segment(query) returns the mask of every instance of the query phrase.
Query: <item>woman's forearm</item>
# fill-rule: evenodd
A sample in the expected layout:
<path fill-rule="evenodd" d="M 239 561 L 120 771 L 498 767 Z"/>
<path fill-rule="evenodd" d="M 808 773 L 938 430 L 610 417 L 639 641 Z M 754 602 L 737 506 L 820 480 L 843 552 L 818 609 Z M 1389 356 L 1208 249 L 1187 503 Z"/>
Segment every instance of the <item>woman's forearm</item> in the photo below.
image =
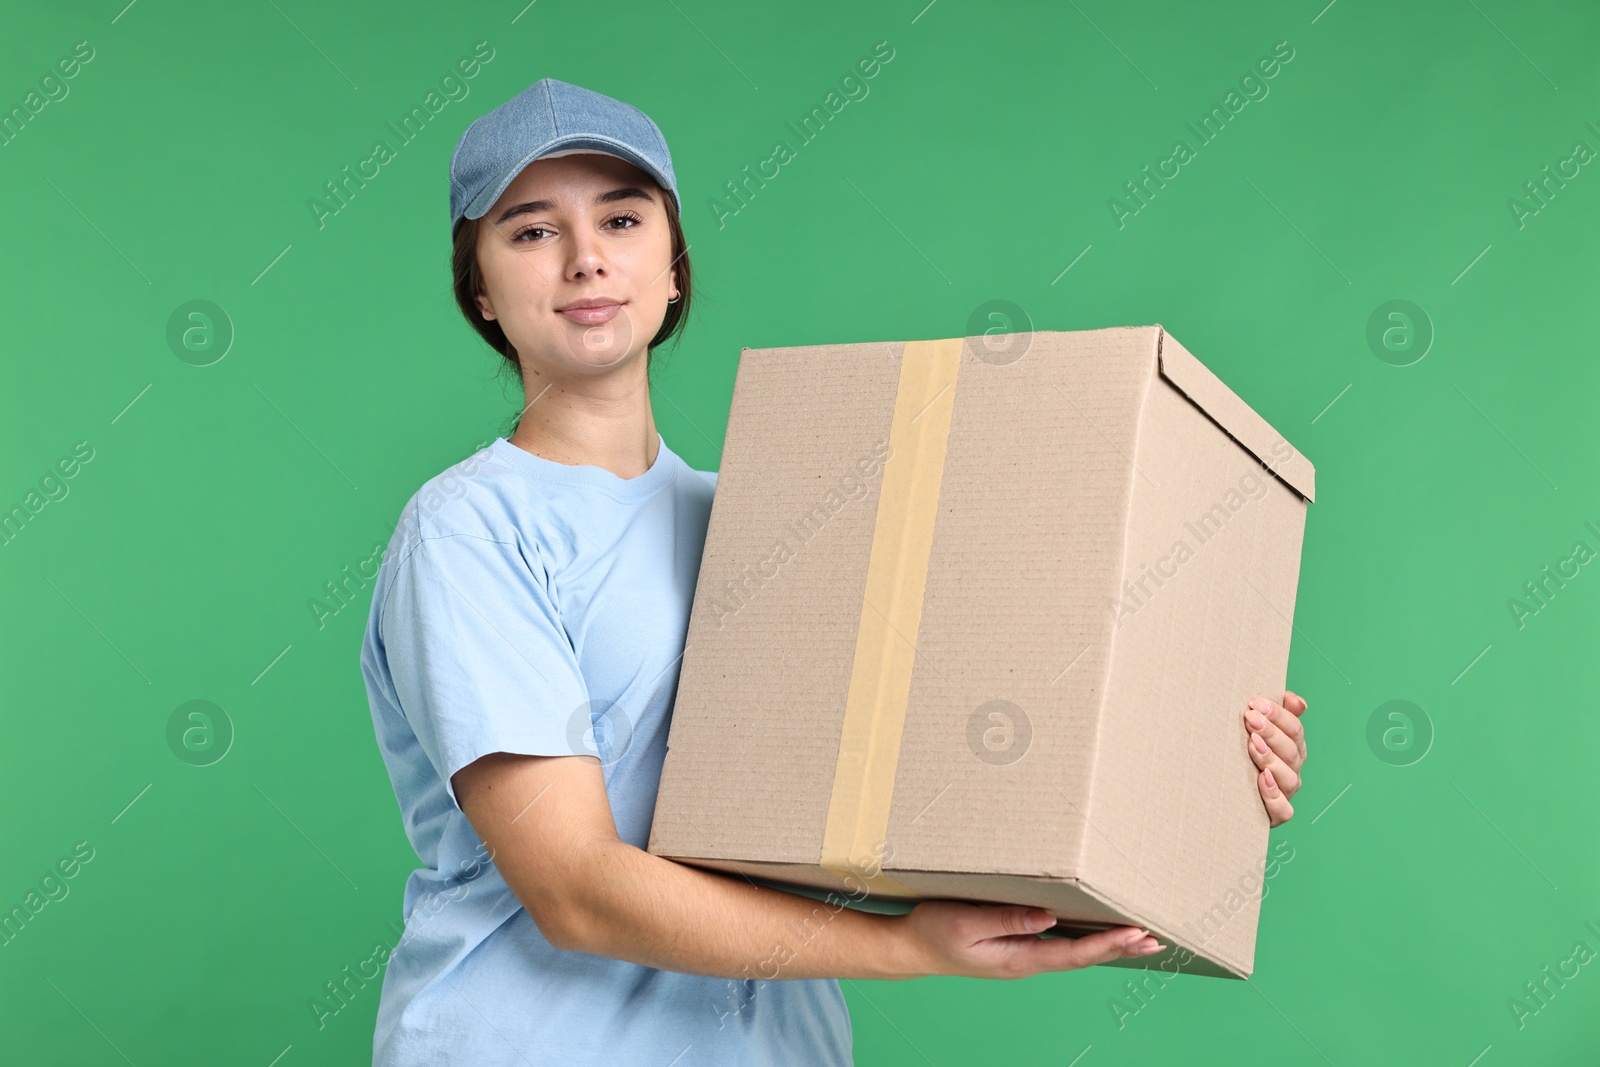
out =
<path fill-rule="evenodd" d="M 738 876 L 707 871 L 652 855 L 622 841 L 597 842 L 584 874 L 562 903 L 561 946 L 668 970 L 721 977 L 757 979 L 824 978 L 902 979 L 930 973 L 929 965 L 910 937 L 902 917 L 873 914 L 753 884 Z"/>

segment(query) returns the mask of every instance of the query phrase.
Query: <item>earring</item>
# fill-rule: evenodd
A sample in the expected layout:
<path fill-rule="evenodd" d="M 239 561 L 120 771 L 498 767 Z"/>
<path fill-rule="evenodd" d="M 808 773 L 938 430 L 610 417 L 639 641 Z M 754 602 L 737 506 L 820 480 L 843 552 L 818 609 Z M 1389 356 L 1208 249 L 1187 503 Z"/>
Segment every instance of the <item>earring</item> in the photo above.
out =
<path fill-rule="evenodd" d="M 672 304 L 678 302 L 681 296 L 681 294 L 674 296 L 668 300 L 667 304 Z"/>

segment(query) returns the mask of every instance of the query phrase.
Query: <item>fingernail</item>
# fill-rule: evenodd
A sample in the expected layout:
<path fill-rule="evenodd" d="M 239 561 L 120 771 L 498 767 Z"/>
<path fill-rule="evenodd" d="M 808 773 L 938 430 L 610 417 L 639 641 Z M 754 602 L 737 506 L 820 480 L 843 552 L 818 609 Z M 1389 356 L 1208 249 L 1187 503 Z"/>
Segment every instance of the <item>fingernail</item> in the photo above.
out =
<path fill-rule="evenodd" d="M 1041 931 L 1047 929 L 1056 924 L 1058 920 L 1053 916 L 1047 913 L 1036 913 L 1030 918 L 1029 923 L 1030 928 L 1035 931 Z"/>
<path fill-rule="evenodd" d="M 1259 699 L 1256 699 L 1249 702 L 1249 707 L 1264 712 L 1268 710 L 1267 702 Z"/>
<path fill-rule="evenodd" d="M 1124 939 L 1124 945 L 1131 945 L 1141 940 L 1148 935 L 1143 929 L 1138 929 Z"/>
<path fill-rule="evenodd" d="M 1278 787 L 1274 776 L 1270 769 L 1264 771 L 1266 778 L 1269 790 L 1276 790 Z"/>
<path fill-rule="evenodd" d="M 1158 943 L 1152 946 L 1149 946 L 1140 951 L 1139 955 L 1149 955 L 1164 950 L 1167 946 Z"/>
<path fill-rule="evenodd" d="M 1246 714 L 1246 720 L 1252 728 L 1259 731 L 1265 728 L 1266 720 L 1260 715 L 1251 712 Z"/>

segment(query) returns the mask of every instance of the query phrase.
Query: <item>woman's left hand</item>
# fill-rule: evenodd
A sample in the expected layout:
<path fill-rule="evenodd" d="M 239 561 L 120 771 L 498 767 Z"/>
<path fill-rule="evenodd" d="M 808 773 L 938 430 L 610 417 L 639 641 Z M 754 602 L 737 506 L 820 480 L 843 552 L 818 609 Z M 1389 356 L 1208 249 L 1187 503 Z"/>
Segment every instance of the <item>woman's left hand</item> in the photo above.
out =
<path fill-rule="evenodd" d="M 1259 770 L 1257 778 L 1258 787 L 1272 827 L 1280 825 L 1293 816 L 1293 807 L 1288 800 L 1302 785 L 1300 770 L 1306 758 L 1304 728 L 1299 717 L 1307 708 L 1306 700 L 1291 691 L 1286 691 L 1283 705 L 1261 698 L 1250 701 L 1244 715 L 1248 734 L 1247 749 Z"/>

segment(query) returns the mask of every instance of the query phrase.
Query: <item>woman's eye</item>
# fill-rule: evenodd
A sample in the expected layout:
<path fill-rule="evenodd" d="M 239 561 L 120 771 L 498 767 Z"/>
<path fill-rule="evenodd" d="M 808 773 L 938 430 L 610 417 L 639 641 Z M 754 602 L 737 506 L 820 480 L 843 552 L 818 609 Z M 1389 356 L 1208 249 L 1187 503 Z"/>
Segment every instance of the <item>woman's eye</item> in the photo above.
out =
<path fill-rule="evenodd" d="M 510 239 L 514 242 L 529 243 L 539 240 L 541 235 L 547 235 L 550 231 L 546 228 L 534 224 L 515 231 Z M 608 227 L 616 223 L 622 223 L 627 224 L 614 227 L 620 229 L 628 229 L 642 223 L 642 217 L 632 213 L 624 213 L 608 220 L 602 225 Z"/>

